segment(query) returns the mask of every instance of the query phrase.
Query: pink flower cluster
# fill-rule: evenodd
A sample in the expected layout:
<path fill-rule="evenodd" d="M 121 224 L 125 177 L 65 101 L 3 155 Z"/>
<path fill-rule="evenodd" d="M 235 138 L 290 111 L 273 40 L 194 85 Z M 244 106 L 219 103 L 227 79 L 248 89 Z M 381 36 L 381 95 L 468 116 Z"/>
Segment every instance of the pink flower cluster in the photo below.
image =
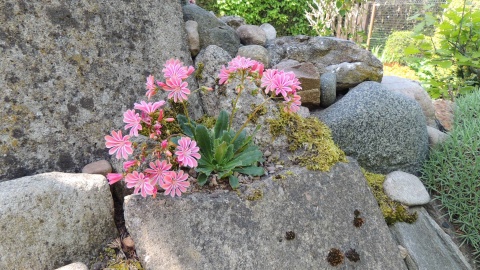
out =
<path fill-rule="evenodd" d="M 265 93 L 273 92 L 276 96 L 281 95 L 284 99 L 284 111 L 290 113 L 297 112 L 299 109 L 301 104 L 300 97 L 296 91 L 301 89 L 299 80 L 298 80 L 293 72 L 285 72 L 281 70 L 271 69 L 264 70 L 263 64 L 245 57 L 237 56 L 228 63 L 228 67 L 223 66 L 218 77 L 220 78 L 219 83 L 222 84 L 228 83 L 238 75 L 244 76 L 250 80 L 261 79 L 261 87 L 265 87 Z"/>
<path fill-rule="evenodd" d="M 184 81 L 186 79 L 193 73 L 194 69 L 191 65 L 190 67 L 183 66 L 183 63 L 176 59 L 171 59 L 166 62 L 162 71 L 164 74 L 165 79 L 165 83 L 157 80 L 155 84 L 154 76 L 151 75 L 147 77 L 146 87 L 147 91 L 146 95 L 149 99 L 157 93 L 159 87 L 168 92 L 169 92 L 168 96 L 169 100 L 173 98 L 174 102 L 182 102 L 188 99 L 188 96 L 191 92 L 188 87 L 188 83 Z"/>

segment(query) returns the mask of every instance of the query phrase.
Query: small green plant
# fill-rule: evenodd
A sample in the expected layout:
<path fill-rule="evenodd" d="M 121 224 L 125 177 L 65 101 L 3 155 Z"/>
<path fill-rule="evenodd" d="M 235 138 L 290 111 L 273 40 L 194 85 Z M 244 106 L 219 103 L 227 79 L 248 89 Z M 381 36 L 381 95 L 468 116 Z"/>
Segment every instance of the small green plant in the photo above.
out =
<path fill-rule="evenodd" d="M 177 118 L 185 134 L 196 139 L 200 148 L 201 159 L 198 162 L 197 170 L 199 173 L 197 180 L 200 185 L 204 185 L 207 181 L 209 175 L 214 171 L 220 179 L 228 177 L 231 188 L 237 188 L 239 184 L 238 178 L 232 173 L 236 172 L 254 176 L 260 176 L 264 174 L 264 169 L 255 165 L 262 160 L 263 154 L 252 141 L 254 134 L 247 136 L 245 130 L 241 131 L 238 135 L 232 130 L 228 131 L 229 114 L 225 111 L 221 111 L 216 121 L 214 129 L 208 129 L 204 126 L 193 122 L 189 123 L 186 117 L 178 114 Z"/>
<path fill-rule="evenodd" d="M 409 66 L 415 69 L 419 75 L 422 83 L 433 98 L 448 98 L 453 99 L 459 95 L 470 92 L 480 84 L 480 9 L 468 1 L 448 0 L 444 6 L 445 10 L 440 18 L 433 17 L 432 13 L 418 14 L 410 18 L 420 21 L 413 29 L 414 35 L 412 36 L 419 44 L 413 44 L 405 49 L 405 54 L 413 57 L 405 58 Z M 432 28 L 434 33 L 430 34 Z"/>
<path fill-rule="evenodd" d="M 480 262 L 480 233 L 479 229 L 480 219 L 480 109 L 480 90 L 478 89 L 469 94 L 456 99 L 456 106 L 454 114 L 454 126 L 448 139 L 443 143 L 434 147 L 430 153 L 429 159 L 424 164 L 421 178 L 427 188 L 433 195 L 435 200 L 440 201 L 447 211 L 450 221 L 457 225 L 460 231 L 459 237 L 473 246 L 476 260 Z"/>

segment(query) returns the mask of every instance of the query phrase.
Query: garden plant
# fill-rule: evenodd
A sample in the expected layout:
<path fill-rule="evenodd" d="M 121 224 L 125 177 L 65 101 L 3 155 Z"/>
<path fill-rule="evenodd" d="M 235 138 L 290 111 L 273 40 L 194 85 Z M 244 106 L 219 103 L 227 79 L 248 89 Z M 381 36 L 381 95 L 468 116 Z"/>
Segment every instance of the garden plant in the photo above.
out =
<path fill-rule="evenodd" d="M 167 61 L 163 70 L 165 82 L 155 80 L 152 74 L 146 78 L 146 95 L 150 100 L 160 89 L 169 92 L 168 99 L 183 106 L 185 115 L 177 113 L 175 120 L 174 115 L 166 115 L 167 111 L 172 113 L 172 110 L 165 110 L 166 101 L 148 102 L 143 101 L 134 104 L 134 109 L 125 111 L 123 120 L 126 124 L 124 129 L 130 133 L 124 136 L 121 131 L 112 131 L 110 135 L 105 136 L 106 147 L 110 148 L 109 153 L 117 158 L 126 160 L 123 164 L 124 172 L 111 173 L 107 175 L 110 185 L 124 179 L 128 188 L 134 188 L 134 193 L 139 193 L 144 197 L 151 195 L 155 196 L 160 188 L 165 190 L 165 195 L 180 196 L 190 186 L 188 170 L 193 168 L 198 172 L 197 181 L 199 185 L 204 185 L 212 173 L 216 174 L 220 180 L 228 178 L 231 188 L 237 188 L 239 184 L 236 174 L 240 173 L 253 176 L 262 176 L 265 170 L 257 164 L 262 161 L 263 154 L 253 142 L 253 134 L 247 135 L 244 129 L 264 103 L 272 99 L 283 99 L 282 108 L 285 113 L 294 113 L 299 110 L 301 103 L 297 90 L 301 89 L 300 83 L 293 73 L 274 69 L 264 70 L 263 64 L 248 58 L 238 56 L 221 69 L 219 76 L 219 84 L 235 83 L 236 98 L 233 102 L 231 113 L 221 111 L 212 130 L 190 119 L 186 102 L 191 92 L 185 80 L 194 72 L 194 68 L 185 66 L 178 60 L 171 59 Z M 232 123 L 235 116 L 238 99 L 256 89 L 246 89 L 246 81 L 251 81 L 264 88 L 265 101 L 254 108 L 238 131 L 233 130 Z M 172 134 L 164 128 L 175 121 L 180 126 L 181 133 Z M 129 138 L 144 135 L 153 143 L 132 143 Z M 206 91 L 211 89 L 203 87 L 199 89 Z"/>

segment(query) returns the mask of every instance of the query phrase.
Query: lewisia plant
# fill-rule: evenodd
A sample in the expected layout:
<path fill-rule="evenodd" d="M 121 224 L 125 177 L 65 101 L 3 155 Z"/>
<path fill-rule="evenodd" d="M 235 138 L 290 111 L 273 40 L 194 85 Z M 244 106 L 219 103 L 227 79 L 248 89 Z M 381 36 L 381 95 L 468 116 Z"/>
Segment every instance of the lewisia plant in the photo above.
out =
<path fill-rule="evenodd" d="M 299 110 L 301 103 L 297 90 L 301 89 L 300 84 L 294 73 L 273 69 L 264 70 L 264 65 L 251 59 L 238 56 L 221 69 L 219 76 L 219 84 L 231 84 L 236 77 L 241 80 L 235 87 L 237 96 L 233 103 L 232 114 L 222 111 L 218 117 L 214 129 L 210 130 L 189 118 L 186 103 L 191 92 L 185 80 L 194 72 L 194 68 L 184 66 L 179 60 L 173 59 L 167 61 L 163 70 L 165 82 L 155 80 L 151 74 L 146 80 L 146 95 L 149 101 L 160 89 L 169 92 L 167 99 L 183 104 L 185 115 L 177 114 L 177 120 L 184 134 L 162 135 L 162 129 L 166 123 L 175 121 L 174 117 L 165 117 L 164 109 L 165 101 L 135 103 L 134 108 L 124 113 L 125 130 L 129 135 L 123 135 L 121 130 L 112 132 L 105 137 L 106 143 L 109 153 L 119 159 L 125 159 L 123 173 L 110 173 L 106 176 L 110 184 L 124 180 L 128 188 L 134 188 L 134 193 L 139 193 L 144 197 L 151 195 L 155 196 L 160 188 L 164 190 L 164 195 L 179 196 L 190 186 L 189 175 L 183 169 L 193 168 L 199 173 L 197 181 L 201 185 L 206 183 L 210 174 L 215 173 L 219 179 L 228 178 L 232 188 L 238 187 L 238 179 L 234 173 L 240 173 L 259 177 L 264 174 L 263 168 L 257 166 L 262 159 L 262 154 L 252 140 L 253 135 L 246 136 L 244 129 L 251 119 L 247 118 L 243 126 L 236 132 L 231 129 L 238 99 L 244 91 L 246 80 L 255 82 L 264 88 L 265 102 L 254 108 L 251 117 L 269 99 L 283 98 L 282 108 L 286 113 L 294 113 Z M 145 145 L 139 146 L 130 141 L 131 137 L 139 136 L 139 133 L 148 135 L 149 139 L 156 141 L 156 146 L 150 149 Z M 140 148 L 140 154 L 133 155 L 136 148 Z M 212 88 L 201 87 L 206 91 Z"/>

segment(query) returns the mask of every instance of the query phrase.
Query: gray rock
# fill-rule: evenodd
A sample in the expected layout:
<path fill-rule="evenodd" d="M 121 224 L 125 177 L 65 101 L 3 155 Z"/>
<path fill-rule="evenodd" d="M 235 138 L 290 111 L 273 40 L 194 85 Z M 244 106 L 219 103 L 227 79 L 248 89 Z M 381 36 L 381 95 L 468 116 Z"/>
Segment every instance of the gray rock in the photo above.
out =
<path fill-rule="evenodd" d="M 265 23 L 259 26 L 261 27 L 259 28 L 263 29 L 266 35 L 267 42 L 269 41 L 273 41 L 276 37 L 276 29 L 272 25 L 268 23 Z"/>
<path fill-rule="evenodd" d="M 0 22 L 0 108 L 0 118 L 2 122 L 0 130 L 0 182 L 6 180 L 48 171 L 79 172 L 84 164 L 107 157 L 104 138 L 111 130 L 123 127 L 123 112 L 145 97 L 145 79 L 150 73 L 159 76 L 164 62 L 173 57 L 182 59 L 187 66 L 192 63 L 188 49 L 180 5 L 177 0 L 156 0 L 147 2 L 106 0 L 102 4 L 85 0 L 49 3 L 39 0 L 25 1 L 20 4 L 15 0 L 2 0 Z M 194 108 L 201 108 L 192 96 L 190 101 Z M 190 79 L 189 84 L 195 90 L 196 83 Z"/>
<path fill-rule="evenodd" d="M 237 16 L 223 16 L 218 19 L 231 27 L 236 30 L 239 27 L 246 24 L 244 18 Z"/>
<path fill-rule="evenodd" d="M 106 160 L 100 160 L 88 164 L 82 168 L 82 173 L 91 174 L 100 174 L 106 176 L 107 174 L 112 172 L 112 167 L 108 161 Z"/>
<path fill-rule="evenodd" d="M 185 28 L 187 33 L 189 49 L 192 56 L 195 56 L 199 53 L 200 49 L 200 39 L 198 31 L 198 23 L 195 21 L 190 20 L 185 22 Z"/>
<path fill-rule="evenodd" d="M 88 264 L 101 247 L 116 237 L 117 232 L 113 219 L 113 203 L 107 181 L 104 176 L 87 174 L 70 174 L 54 172 L 25 177 L 0 183 L 0 228 L 2 228 L 2 239 L 0 243 L 0 269 L 54 269 L 73 261 L 78 261 Z"/>
<path fill-rule="evenodd" d="M 317 67 L 320 74 L 331 72 L 337 73 L 337 90 L 344 90 L 355 86 L 364 81 L 381 81 L 383 74 L 383 64 L 368 51 L 351 41 L 328 37 L 311 37 L 299 35 L 294 37 L 288 36 L 276 38 L 273 43 L 268 45 L 267 48 L 271 56 L 272 66 L 285 59 L 290 59 L 302 62 L 311 62 Z"/>
<path fill-rule="evenodd" d="M 408 250 L 410 260 L 406 260 L 407 265 L 409 270 L 428 270 L 432 269 L 439 270 L 470 270 L 472 269 L 463 255 L 451 239 L 435 222 L 428 214 L 426 210 L 422 207 L 410 208 L 418 213 L 418 218 L 416 222 L 412 224 L 404 223 L 395 223 L 390 229 L 397 242 Z"/>
<path fill-rule="evenodd" d="M 425 187 L 418 177 L 414 175 L 400 171 L 395 171 L 386 175 L 386 178 L 383 185 L 384 190 L 386 194 L 389 198 L 393 200 L 409 206 L 422 205 L 427 204 L 430 200 L 430 196 Z"/>
<path fill-rule="evenodd" d="M 320 106 L 320 75 L 316 67 L 312 63 L 308 62 L 299 63 L 298 61 L 292 60 L 284 60 L 273 67 L 273 68 L 283 70 L 289 72 L 294 72 L 296 76 L 299 80 L 301 84 L 302 89 L 297 92 L 301 97 L 301 101 L 303 106 L 311 107 Z"/>
<path fill-rule="evenodd" d="M 320 102 L 321 106 L 326 107 L 330 106 L 331 105 L 335 102 L 336 98 L 336 74 L 334 73 L 325 73 L 320 76 Z"/>
<path fill-rule="evenodd" d="M 216 45 L 226 50 L 233 58 L 236 54 L 239 47 L 241 47 L 240 39 L 234 29 L 218 19 L 211 13 L 196 5 L 185 5 L 183 8 L 184 20 L 195 20 L 198 24 L 198 33 L 199 31 L 201 50 L 211 45 Z"/>
<path fill-rule="evenodd" d="M 427 125 L 433 127 L 437 128 L 435 113 L 435 109 L 431 99 L 429 95 L 419 82 L 412 80 L 395 76 L 384 76 L 381 83 L 387 89 L 404 95 L 418 102 L 422 109 L 427 121 Z"/>
<path fill-rule="evenodd" d="M 427 126 L 427 129 L 429 141 L 429 145 L 432 147 L 438 144 L 440 144 L 444 142 L 449 136 L 448 134 L 444 133 L 437 129 L 429 126 Z"/>
<path fill-rule="evenodd" d="M 127 227 L 135 242 L 137 253 L 145 269 L 334 269 L 326 260 L 327 256 L 332 248 L 337 248 L 344 252 L 352 248 L 360 255 L 360 261 L 352 262 L 346 259 L 342 266 L 346 269 L 407 269 L 393 240 L 375 200 L 356 162 L 351 158 L 349 163 L 337 163 L 329 173 L 322 173 L 299 168 L 291 168 L 293 175 L 282 180 L 264 179 L 242 187 L 237 192 L 224 192 L 184 194 L 181 198 L 174 199 L 160 195 L 155 199 L 130 196 L 125 199 L 125 214 Z M 355 209 L 359 210 L 365 222 L 361 227 L 354 227 L 353 222 Z M 245 199 L 253 194 L 263 194 L 255 199 Z M 151 232 L 155 232 L 160 237 L 152 237 Z M 287 232 L 294 232 L 287 238 Z"/>
<path fill-rule="evenodd" d="M 84 264 L 80 262 L 75 262 L 77 263 L 72 263 L 62 267 L 55 269 L 58 270 L 88 270 L 88 267 Z"/>
<path fill-rule="evenodd" d="M 237 55 L 238 55 L 258 61 L 264 64 L 265 68 L 268 68 L 270 63 L 268 51 L 265 47 L 258 45 L 247 45 L 239 48 Z"/>
<path fill-rule="evenodd" d="M 196 71 L 201 70 L 197 75 L 197 80 L 199 85 L 213 88 L 216 87 L 216 81 L 221 70 L 222 66 L 227 66 L 228 62 L 232 60 L 232 58 L 227 51 L 215 45 L 211 45 L 200 51 L 195 60 L 195 67 Z M 212 104 L 203 103 L 206 109 L 213 107 Z M 212 112 L 207 110 L 206 113 L 208 114 Z"/>
<path fill-rule="evenodd" d="M 266 42 L 266 35 L 264 30 L 258 26 L 254 25 L 242 25 L 235 30 L 240 38 L 241 43 L 245 45 L 257 45 L 264 46 Z"/>
<path fill-rule="evenodd" d="M 363 167 L 369 171 L 385 174 L 397 170 L 416 174 L 420 168 L 428 153 L 428 138 L 425 118 L 418 103 L 404 96 L 385 89 L 381 84 L 374 82 L 364 82 L 351 90 L 341 99 L 326 109 L 316 114 L 332 131 L 333 139 L 347 155 L 355 157 Z"/>

